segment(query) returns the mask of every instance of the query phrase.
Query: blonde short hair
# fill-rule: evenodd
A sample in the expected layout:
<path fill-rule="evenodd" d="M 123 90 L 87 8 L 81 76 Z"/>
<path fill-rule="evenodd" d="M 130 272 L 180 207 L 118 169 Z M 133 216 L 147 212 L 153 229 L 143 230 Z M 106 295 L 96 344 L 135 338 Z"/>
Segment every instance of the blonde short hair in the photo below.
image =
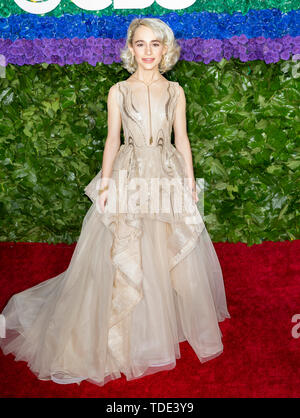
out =
<path fill-rule="evenodd" d="M 178 44 L 170 27 L 160 19 L 156 18 L 134 18 L 130 24 L 127 31 L 127 37 L 125 47 L 121 49 L 120 57 L 123 63 L 122 67 L 126 69 L 131 73 L 134 73 L 137 68 L 137 64 L 135 59 L 132 55 L 128 45 L 132 46 L 132 43 L 135 31 L 141 24 L 151 29 L 159 41 L 168 46 L 168 49 L 159 65 L 159 72 L 164 73 L 170 70 L 178 61 L 180 54 L 181 48 Z"/>

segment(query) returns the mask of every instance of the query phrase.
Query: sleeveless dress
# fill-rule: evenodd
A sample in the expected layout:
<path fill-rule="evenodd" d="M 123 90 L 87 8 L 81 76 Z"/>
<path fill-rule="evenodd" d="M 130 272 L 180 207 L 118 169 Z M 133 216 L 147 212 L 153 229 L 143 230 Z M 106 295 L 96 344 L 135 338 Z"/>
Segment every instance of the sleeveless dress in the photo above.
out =
<path fill-rule="evenodd" d="M 184 157 L 171 143 L 171 134 L 180 85 L 162 77 L 147 85 L 139 80 L 117 82 L 116 88 L 124 135 L 124 141 L 116 156 L 111 177 L 115 186 L 109 189 L 108 202 L 115 200 L 110 196 L 116 196 L 117 208 L 99 211 L 97 196 L 102 169 L 83 190 L 93 203 L 84 217 L 79 238 L 68 268 L 60 274 L 11 297 L 2 312 L 5 318 L 6 332 L 5 338 L 0 338 L 0 346 L 5 354 L 13 353 L 16 361 L 25 361 L 39 380 L 51 380 L 60 384 L 77 383 L 86 380 L 99 386 L 125 375 L 127 380 L 136 379 L 159 371 L 173 369 L 180 356 L 179 342 L 188 341 L 201 363 L 219 356 L 223 352 L 222 337 L 218 322 L 230 317 L 227 306 L 221 267 L 212 243 L 196 204 L 192 203 L 187 209 L 175 210 L 176 199 L 182 192 L 191 193 L 181 181 L 174 182 L 173 192 L 167 199 L 169 211 L 158 208 L 142 210 L 145 206 L 138 203 L 120 208 L 120 203 L 131 200 L 117 197 L 124 189 L 123 185 L 138 180 L 148 187 L 146 195 L 151 197 L 151 179 L 182 180 L 186 174 Z M 128 187 L 127 194 L 133 196 Z"/>

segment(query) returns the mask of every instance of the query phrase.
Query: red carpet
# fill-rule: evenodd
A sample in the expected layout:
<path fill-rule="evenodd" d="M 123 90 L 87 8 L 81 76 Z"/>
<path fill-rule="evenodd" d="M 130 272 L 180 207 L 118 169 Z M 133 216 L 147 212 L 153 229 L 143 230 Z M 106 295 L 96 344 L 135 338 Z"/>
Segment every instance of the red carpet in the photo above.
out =
<path fill-rule="evenodd" d="M 109 382 L 101 388 L 86 382 L 76 385 L 58 385 L 52 382 L 39 381 L 23 361 L 15 362 L 13 354 L 4 357 L 1 350 L 0 357 L 0 397 L 179 397 L 300 397 L 300 339 L 292 337 L 292 329 L 296 324 L 291 322 L 294 314 L 300 314 L 300 259 L 299 255 L 300 239 L 290 242 L 267 242 L 249 247 L 245 244 L 216 243 L 215 246 L 223 271 L 229 311 L 232 317 L 219 325 L 223 334 L 224 354 L 202 365 L 187 342 L 180 344 L 181 356 L 175 369 L 158 373 L 133 381 L 127 382 L 125 377 Z M 0 312 L 10 296 L 64 271 L 68 265 L 75 247 L 64 244 L 53 245 L 32 243 L 0 243 L 1 279 Z M 300 327 L 298 333 L 300 338 Z"/>

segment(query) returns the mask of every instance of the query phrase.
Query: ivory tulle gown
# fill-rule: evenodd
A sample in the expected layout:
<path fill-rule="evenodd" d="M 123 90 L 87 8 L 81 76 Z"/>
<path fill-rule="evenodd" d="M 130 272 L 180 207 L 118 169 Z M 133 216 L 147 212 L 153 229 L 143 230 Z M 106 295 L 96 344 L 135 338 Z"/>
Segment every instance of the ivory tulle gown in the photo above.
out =
<path fill-rule="evenodd" d="M 196 204 L 192 204 L 192 213 L 184 209 L 178 214 L 174 209 L 174 195 L 169 195 L 170 211 L 134 212 L 129 210 L 101 211 L 96 200 L 102 168 L 84 190 L 93 203 L 83 219 L 81 232 L 68 268 L 62 273 L 35 286 L 12 296 L 2 312 L 6 321 L 6 338 L 0 338 L 0 345 L 4 354 L 13 353 L 16 361 L 25 360 L 32 371 L 40 380 L 52 380 L 57 383 L 78 383 L 85 380 L 100 386 L 111 380 L 121 377 L 121 372 L 130 380 L 163 370 L 173 369 L 180 356 L 179 342 L 187 340 L 202 363 L 221 354 L 223 350 L 222 337 L 218 322 L 230 317 L 227 307 L 222 272 L 217 256 Z M 119 173 L 124 169 L 126 182 L 136 177 L 142 179 L 161 178 L 185 178 L 185 163 L 182 155 L 171 143 L 171 134 L 180 84 L 161 77 L 149 85 L 133 79 L 118 82 L 116 86 L 125 142 L 120 148 L 114 162 L 112 178 L 115 182 L 117 191 L 121 190 Z M 178 183 L 176 187 L 177 196 L 186 189 Z"/>

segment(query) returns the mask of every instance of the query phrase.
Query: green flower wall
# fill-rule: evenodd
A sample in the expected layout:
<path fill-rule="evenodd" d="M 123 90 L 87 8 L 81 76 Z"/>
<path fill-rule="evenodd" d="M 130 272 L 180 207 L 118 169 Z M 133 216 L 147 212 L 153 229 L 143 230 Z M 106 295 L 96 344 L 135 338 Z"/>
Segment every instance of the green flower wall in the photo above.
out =
<path fill-rule="evenodd" d="M 168 79 L 179 82 L 185 91 L 187 103 L 187 127 L 192 149 L 195 177 L 204 178 L 204 220 L 213 241 L 245 242 L 249 245 L 267 240 L 274 241 L 299 239 L 299 182 L 300 160 L 299 154 L 300 100 L 299 76 L 291 60 L 268 65 L 261 61 L 243 62 L 233 59 L 229 61 L 224 60 L 208 64 L 180 61 L 173 70 L 165 75 Z M 86 64 L 63 66 L 43 64 L 30 66 L 7 65 L 5 77 L 0 79 L 0 125 L 1 179 L 0 200 L 1 220 L 0 241 L 63 242 L 70 244 L 78 239 L 83 218 L 92 203 L 84 193 L 84 188 L 100 169 L 107 130 L 107 96 L 109 88 L 118 81 L 128 78 L 129 74 L 118 64 L 106 65 L 99 63 L 95 67 Z"/>

